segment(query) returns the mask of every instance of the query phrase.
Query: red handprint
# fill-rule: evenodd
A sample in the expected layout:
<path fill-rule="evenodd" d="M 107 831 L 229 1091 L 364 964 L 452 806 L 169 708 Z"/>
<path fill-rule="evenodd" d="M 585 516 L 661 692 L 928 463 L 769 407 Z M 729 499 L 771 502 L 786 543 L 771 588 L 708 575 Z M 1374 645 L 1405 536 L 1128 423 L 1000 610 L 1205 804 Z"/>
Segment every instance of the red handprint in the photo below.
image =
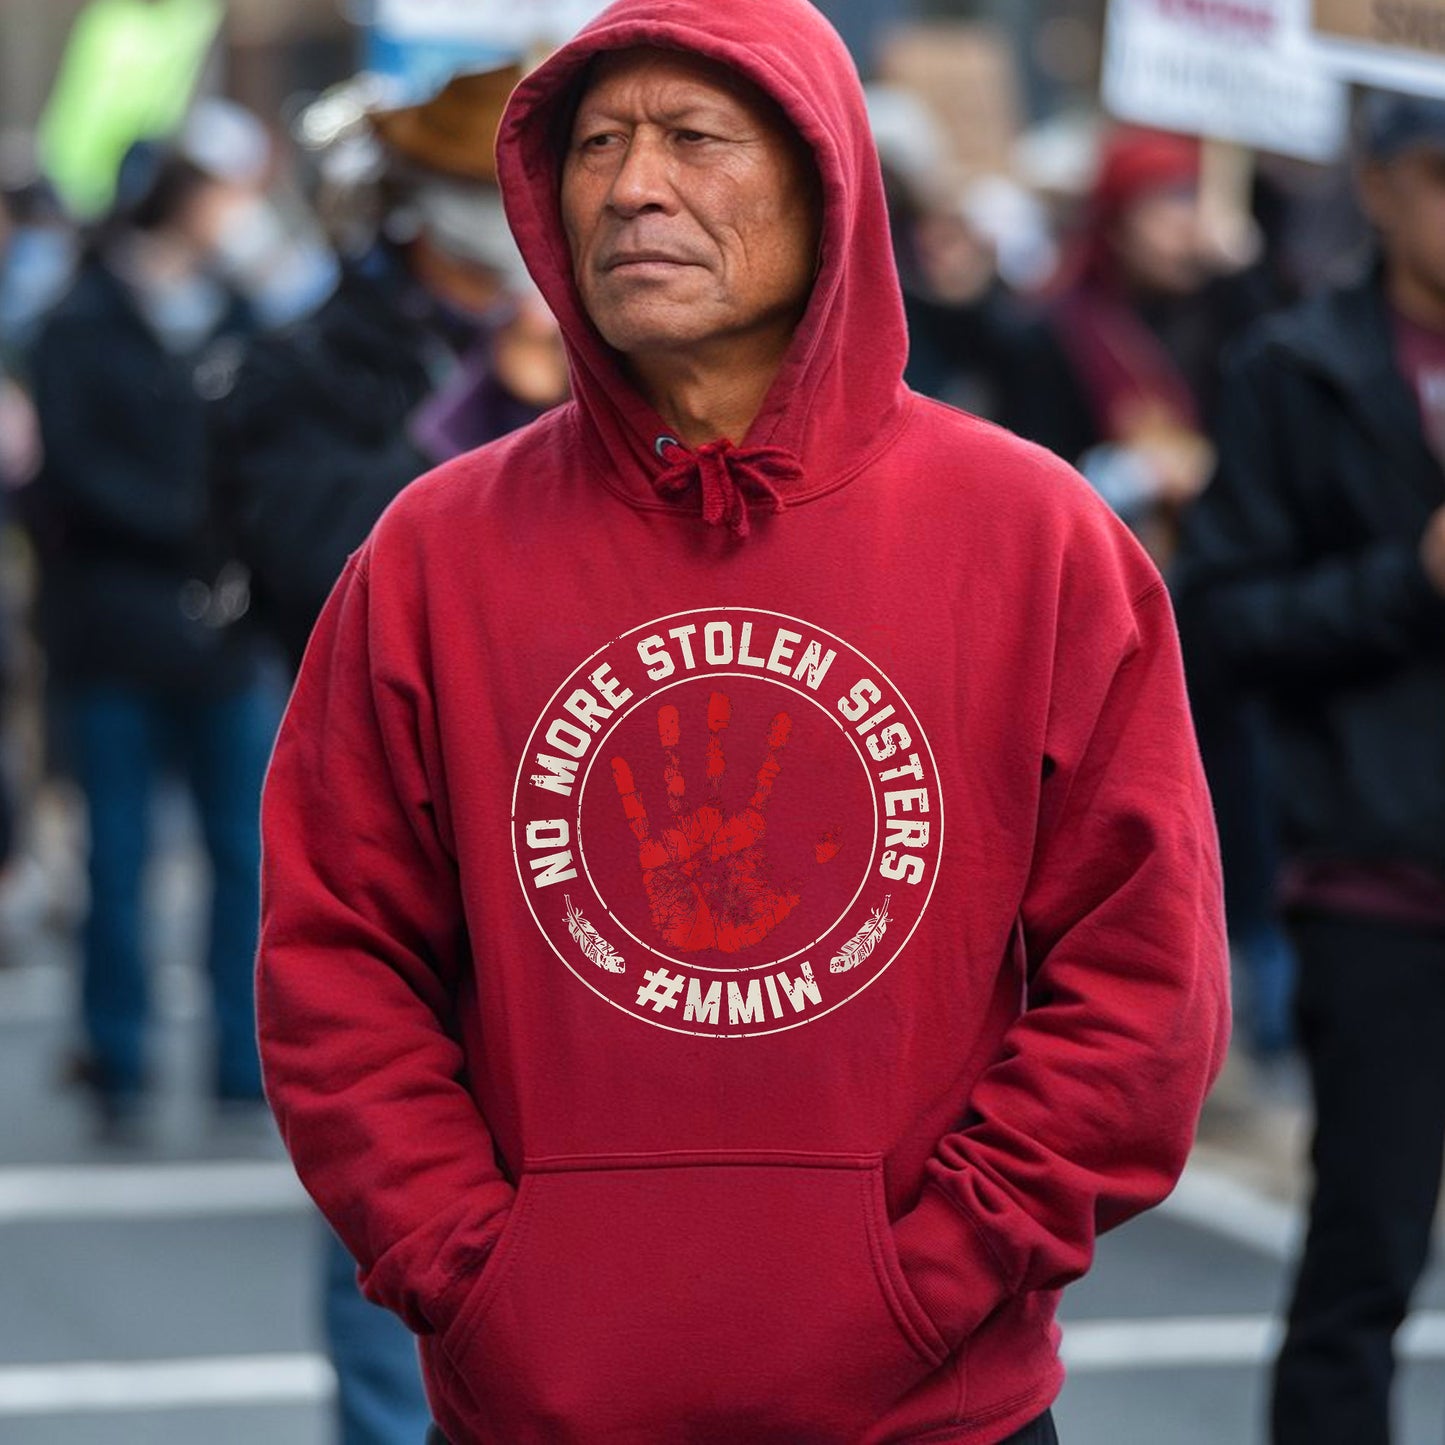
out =
<path fill-rule="evenodd" d="M 729 697 L 714 692 L 709 700 L 706 763 L 708 801 L 689 812 L 678 749 L 680 726 L 677 708 L 667 704 L 658 711 L 658 732 L 664 755 L 664 777 L 673 824 L 654 837 L 629 764 L 621 757 L 612 758 L 612 771 L 628 822 L 639 845 L 639 860 L 654 925 L 669 945 L 688 951 L 714 948 L 729 954 L 750 947 L 769 935 L 800 902 L 798 893 L 778 884 L 769 876 L 764 856 L 765 810 L 781 766 L 780 756 L 792 732 L 792 718 L 784 711 L 773 717 L 768 730 L 768 755 L 757 774 L 755 789 L 745 809 L 725 818 L 720 803 L 725 766 L 722 737 L 732 717 Z"/>

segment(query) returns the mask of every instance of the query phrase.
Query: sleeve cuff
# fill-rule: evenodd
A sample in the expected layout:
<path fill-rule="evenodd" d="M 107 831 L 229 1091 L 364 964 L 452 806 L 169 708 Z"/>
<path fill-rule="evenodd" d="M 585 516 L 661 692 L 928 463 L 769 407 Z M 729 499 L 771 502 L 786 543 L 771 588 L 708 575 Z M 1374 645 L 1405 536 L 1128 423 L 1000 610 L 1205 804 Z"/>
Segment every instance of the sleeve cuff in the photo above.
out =
<path fill-rule="evenodd" d="M 467 1217 L 455 1224 L 448 1236 L 419 1239 L 414 1235 L 397 1243 L 369 1269 L 361 1272 L 362 1293 L 372 1302 L 395 1312 L 416 1335 L 443 1334 L 460 1312 L 495 1247 L 510 1214 L 510 1204 L 493 1213 L 479 1228 Z M 430 1257 L 430 1267 L 421 1268 L 421 1260 Z"/>
<path fill-rule="evenodd" d="M 926 1186 L 916 1208 L 894 1224 L 894 1240 L 902 1269 L 918 1301 L 952 1350 L 958 1348 L 1011 1294 L 999 1264 L 973 1222 L 932 1186 Z"/>
<path fill-rule="evenodd" d="M 458 1269 L 430 1297 L 415 1321 L 410 1319 L 405 1320 L 417 1334 L 442 1336 L 447 1333 L 463 1309 L 485 1266 L 485 1258 L 478 1259 L 474 1257 L 467 1268 Z"/>

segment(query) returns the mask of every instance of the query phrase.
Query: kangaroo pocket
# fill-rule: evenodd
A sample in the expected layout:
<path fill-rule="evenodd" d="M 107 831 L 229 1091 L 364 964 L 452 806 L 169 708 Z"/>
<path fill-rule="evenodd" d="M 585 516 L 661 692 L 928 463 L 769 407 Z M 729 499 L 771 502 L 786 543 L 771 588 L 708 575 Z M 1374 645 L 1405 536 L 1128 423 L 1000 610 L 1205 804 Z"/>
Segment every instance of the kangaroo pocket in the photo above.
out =
<path fill-rule="evenodd" d="M 534 1160 L 526 1165 L 504 1234 L 442 1343 L 472 1402 L 480 1439 L 560 1445 L 566 1442 L 852 1441 L 943 1360 L 947 1349 L 906 1285 L 891 1242 L 878 1157 L 848 1155 L 666 1154 Z"/>

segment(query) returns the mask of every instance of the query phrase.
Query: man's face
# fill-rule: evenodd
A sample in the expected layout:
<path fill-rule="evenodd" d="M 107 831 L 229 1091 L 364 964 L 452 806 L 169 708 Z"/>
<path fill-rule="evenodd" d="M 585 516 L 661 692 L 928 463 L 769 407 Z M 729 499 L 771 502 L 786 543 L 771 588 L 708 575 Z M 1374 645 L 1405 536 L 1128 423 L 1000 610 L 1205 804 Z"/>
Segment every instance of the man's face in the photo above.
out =
<path fill-rule="evenodd" d="M 1110 238 L 1127 281 L 1142 290 L 1169 295 L 1185 295 L 1199 288 L 1204 278 L 1200 238 L 1198 194 L 1194 187 L 1183 186 L 1153 191 L 1134 201 L 1120 217 Z"/>
<path fill-rule="evenodd" d="M 1390 268 L 1406 277 L 1410 283 L 1445 304 L 1445 147 L 1421 147 L 1407 151 L 1387 162 L 1368 165 L 1362 176 L 1362 191 L 1366 209 L 1380 233 Z"/>
<path fill-rule="evenodd" d="M 753 340 L 780 355 L 806 305 L 816 267 L 819 226 L 816 175 L 802 143 L 766 96 L 718 64 L 680 53 L 640 48 L 604 58 L 597 66 L 577 112 L 562 174 L 561 207 L 577 282 L 586 310 L 607 343 L 631 358 L 702 352 L 722 341 Z"/>

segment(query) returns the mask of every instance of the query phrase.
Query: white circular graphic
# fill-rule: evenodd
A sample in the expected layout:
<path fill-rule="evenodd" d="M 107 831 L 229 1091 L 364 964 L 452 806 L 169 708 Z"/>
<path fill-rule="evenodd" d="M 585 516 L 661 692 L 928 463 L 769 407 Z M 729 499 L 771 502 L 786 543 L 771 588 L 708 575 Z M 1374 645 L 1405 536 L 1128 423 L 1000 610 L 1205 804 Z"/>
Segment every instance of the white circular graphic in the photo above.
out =
<path fill-rule="evenodd" d="M 659 618 L 622 635 L 583 662 L 548 701 L 527 742 L 514 788 L 512 828 L 518 879 L 534 920 L 562 964 L 597 997 L 659 1028 L 724 1038 L 768 1034 L 810 1023 L 862 993 L 897 958 L 926 910 L 937 877 L 944 814 L 934 758 L 920 721 L 884 673 L 844 640 L 799 619 L 758 609 L 716 607 Z"/>

